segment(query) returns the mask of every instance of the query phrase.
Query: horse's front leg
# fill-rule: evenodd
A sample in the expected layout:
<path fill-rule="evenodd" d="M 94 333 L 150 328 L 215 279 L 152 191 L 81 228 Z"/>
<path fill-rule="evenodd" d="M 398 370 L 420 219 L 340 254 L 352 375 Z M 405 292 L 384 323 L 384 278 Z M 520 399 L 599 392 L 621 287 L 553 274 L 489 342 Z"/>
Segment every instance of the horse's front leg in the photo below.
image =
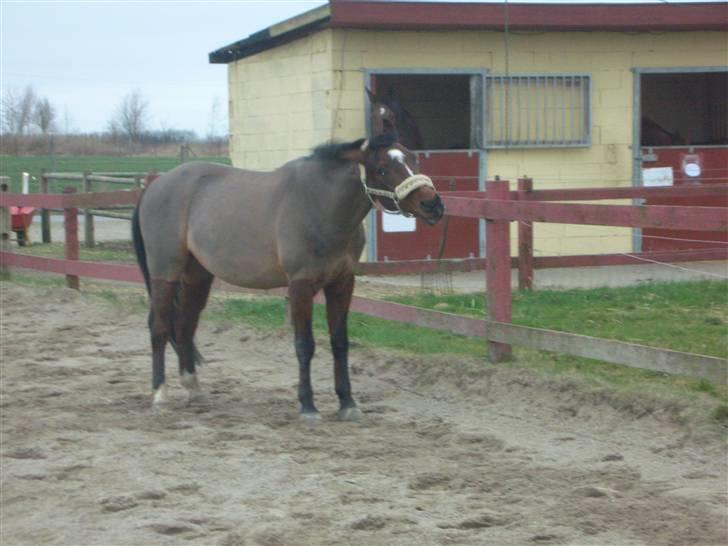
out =
<path fill-rule="evenodd" d="M 357 407 L 352 397 L 348 366 L 348 351 L 349 345 L 348 338 L 347 321 L 354 285 L 354 274 L 347 276 L 328 285 L 324 288 L 326 297 L 327 315 L 331 346 L 334 359 L 334 367 L 335 389 L 340 401 L 340 409 L 337 415 L 342 420 L 355 421 L 361 419 L 361 412 Z"/>
<path fill-rule="evenodd" d="M 301 406 L 301 418 L 308 423 L 315 423 L 320 421 L 320 415 L 314 404 L 314 397 L 310 374 L 310 364 L 315 351 L 315 343 L 312 330 L 312 320 L 314 289 L 311 283 L 306 280 L 295 280 L 290 282 L 288 292 L 291 317 L 294 329 L 295 349 L 299 365 L 299 375 L 298 396 Z"/>

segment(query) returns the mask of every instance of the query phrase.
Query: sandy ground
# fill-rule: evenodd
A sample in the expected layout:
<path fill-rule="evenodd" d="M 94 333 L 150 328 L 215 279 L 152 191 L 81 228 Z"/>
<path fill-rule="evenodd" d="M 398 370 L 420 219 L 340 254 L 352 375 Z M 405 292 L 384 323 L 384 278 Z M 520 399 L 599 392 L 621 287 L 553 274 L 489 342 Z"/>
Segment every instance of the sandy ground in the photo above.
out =
<path fill-rule="evenodd" d="M 415 357 L 357 346 L 352 347 L 353 386 L 366 418 L 359 424 L 334 421 L 336 407 L 327 342 L 319 340 L 313 382 L 324 421 L 314 428 L 298 422 L 295 398 L 296 366 L 288 333 L 204 322 L 197 341 L 209 361 L 201 375 L 208 402 L 189 406 L 170 365 L 172 407 L 162 414 L 150 411 L 150 360 L 144 316 L 65 289 L 33 288 L 0 282 L 2 319 L 0 543 L 4 546 L 53 545 L 297 545 L 310 544 L 415 545 L 444 544 L 715 545 L 728 543 L 726 512 L 726 463 L 719 440 L 706 440 L 659 409 L 622 408 L 573 387 L 531 377 L 514 367 L 490 367 L 476 360 Z"/>

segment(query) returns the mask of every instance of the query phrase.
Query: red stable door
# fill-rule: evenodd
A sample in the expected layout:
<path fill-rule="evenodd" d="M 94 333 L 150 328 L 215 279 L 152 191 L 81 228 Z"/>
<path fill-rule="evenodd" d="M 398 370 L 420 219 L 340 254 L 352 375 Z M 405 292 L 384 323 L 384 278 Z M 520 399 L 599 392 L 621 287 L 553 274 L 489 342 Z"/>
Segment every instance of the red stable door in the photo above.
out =
<path fill-rule="evenodd" d="M 430 226 L 419 219 L 409 219 L 376 211 L 377 261 L 394 260 L 435 259 L 479 257 L 479 224 L 477 219 L 451 217 L 445 216 L 436 226 Z M 443 193 L 450 191 L 472 191 L 478 189 L 479 169 L 479 152 L 455 151 L 453 152 L 417 152 L 420 172 L 431 178 L 438 192 Z"/>
<path fill-rule="evenodd" d="M 644 185 L 672 185 L 676 186 L 695 185 L 724 184 L 728 183 L 728 147 L 697 147 L 643 148 L 643 158 L 642 171 Z M 728 240 L 728 233 L 669 229 L 644 228 L 642 232 L 642 251 L 677 250 L 711 248 L 724 248 Z M 645 200 L 647 205 L 652 205 L 728 207 L 728 198 L 705 197 L 697 198 L 674 197 Z"/>

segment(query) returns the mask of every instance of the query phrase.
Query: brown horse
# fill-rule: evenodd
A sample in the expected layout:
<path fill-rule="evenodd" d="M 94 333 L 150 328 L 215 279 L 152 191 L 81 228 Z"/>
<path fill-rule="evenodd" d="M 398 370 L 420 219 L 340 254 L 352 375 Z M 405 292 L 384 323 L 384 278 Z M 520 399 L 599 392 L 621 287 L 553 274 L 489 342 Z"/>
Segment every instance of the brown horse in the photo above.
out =
<path fill-rule="evenodd" d="M 314 403 L 309 366 L 315 350 L 312 329 L 313 298 L 320 289 L 324 289 L 331 346 L 334 358 L 335 389 L 340 401 L 339 419 L 352 420 L 361 416 L 352 397 L 348 369 L 347 317 L 354 285 L 354 267 L 362 252 L 365 240 L 362 222 L 376 199 L 386 208 L 421 217 L 430 225 L 439 221 L 445 209 L 428 176 L 415 174 L 412 154 L 388 134 L 374 139 L 318 146 L 310 156 L 291 161 L 273 172 L 253 172 L 215 164 L 192 163 L 181 166 L 158 178 L 145 191 L 134 213 L 132 224 L 135 250 L 150 296 L 149 328 L 151 333 L 153 402 L 158 405 L 166 399 L 164 352 L 169 340 L 177 351 L 182 382 L 194 399 L 200 392 L 195 366 L 201 361 L 192 339 L 215 276 L 235 285 L 257 289 L 287 286 L 299 369 L 298 395 L 303 419 L 314 422 L 320 418 Z M 366 174 L 362 180 L 360 165 Z"/>
<path fill-rule="evenodd" d="M 365 88 L 369 98 L 371 114 L 370 119 L 372 137 L 388 133 L 396 134 L 399 141 L 406 147 L 412 150 L 424 150 L 424 141 L 416 120 L 402 105 L 398 94 L 394 88 L 390 87 L 387 96 L 381 100 L 373 92 Z"/>

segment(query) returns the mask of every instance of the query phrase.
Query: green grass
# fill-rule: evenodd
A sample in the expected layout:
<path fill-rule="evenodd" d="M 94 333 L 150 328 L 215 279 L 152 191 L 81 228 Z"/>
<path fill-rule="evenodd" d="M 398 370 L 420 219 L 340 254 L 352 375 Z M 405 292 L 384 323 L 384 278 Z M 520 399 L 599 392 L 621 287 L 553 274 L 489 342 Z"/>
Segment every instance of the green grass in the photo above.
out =
<path fill-rule="evenodd" d="M 513 296 L 513 323 L 522 325 L 550 329 L 662 347 L 687 352 L 724 357 L 728 356 L 728 282 L 703 281 L 684 283 L 654 283 L 622 288 L 605 288 L 582 290 L 518 292 Z M 481 294 L 437 296 L 424 293 L 413 297 L 391 297 L 392 301 L 424 308 L 478 317 L 485 317 L 486 298 Z"/>
<path fill-rule="evenodd" d="M 135 156 L 129 157 L 109 156 L 17 156 L 0 155 L 0 176 L 10 176 L 12 191 L 20 191 L 21 183 L 21 172 L 28 172 L 36 180 L 31 180 L 31 192 L 38 192 L 40 187 L 39 176 L 43 168 L 55 172 L 82 172 L 87 170 L 95 172 L 144 172 L 154 169 L 160 172 L 169 170 L 180 164 L 179 159 L 175 157 Z M 75 184 L 69 181 L 52 181 L 51 186 L 51 192 L 60 192 L 64 187 Z M 230 164 L 229 157 L 198 157 L 195 161 L 206 161 Z M 121 189 L 118 185 L 97 184 L 98 191 L 103 191 L 111 189 Z"/>
<path fill-rule="evenodd" d="M 380 319 L 357 313 L 351 313 L 349 319 L 349 335 L 352 340 L 371 345 L 386 347 L 418 354 L 483 355 L 485 350 L 484 342 L 476 338 L 470 338 Z M 226 322 L 243 321 L 259 328 L 283 328 L 285 319 L 285 302 L 282 298 L 270 297 L 253 297 L 238 299 L 227 299 L 215 305 L 207 312 L 211 319 Z M 314 331 L 320 334 L 327 333 L 327 326 L 324 305 L 315 304 L 314 309 Z"/>

